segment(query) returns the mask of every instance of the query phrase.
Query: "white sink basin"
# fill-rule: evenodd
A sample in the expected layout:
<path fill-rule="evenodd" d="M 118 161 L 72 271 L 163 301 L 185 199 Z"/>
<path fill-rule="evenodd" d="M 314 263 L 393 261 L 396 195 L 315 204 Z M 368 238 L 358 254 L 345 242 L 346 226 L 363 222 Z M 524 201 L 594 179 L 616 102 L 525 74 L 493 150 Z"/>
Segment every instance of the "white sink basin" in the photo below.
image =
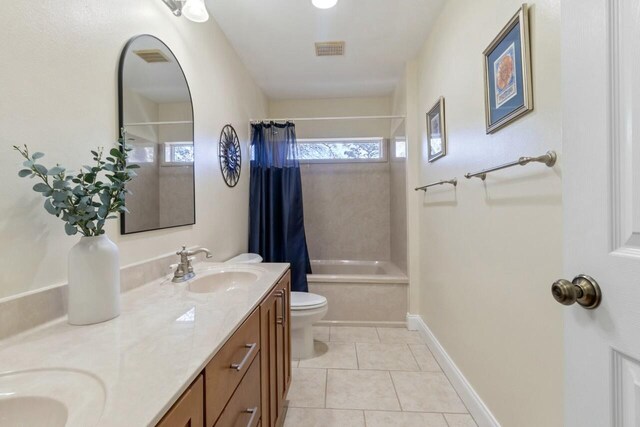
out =
<path fill-rule="evenodd" d="M 103 412 L 106 394 L 104 385 L 101 380 L 91 374 L 76 370 L 60 369 L 36 369 L 26 371 L 12 372 L 0 374 L 0 427 L 9 427 L 22 426 L 36 427 L 89 426 L 97 424 Z"/>
<path fill-rule="evenodd" d="M 65 404 L 52 398 L 30 396 L 32 397 L 12 397 L 0 399 L 0 426 L 39 426 L 62 427 L 66 426 L 68 415 L 68 411 Z"/>
<path fill-rule="evenodd" d="M 206 271 L 189 282 L 188 286 L 188 290 L 195 293 L 206 293 L 224 291 L 231 291 L 239 287 L 249 285 L 259 280 L 262 276 L 264 272 L 260 268 L 247 267 L 245 268 L 226 268 L 210 271 Z"/>

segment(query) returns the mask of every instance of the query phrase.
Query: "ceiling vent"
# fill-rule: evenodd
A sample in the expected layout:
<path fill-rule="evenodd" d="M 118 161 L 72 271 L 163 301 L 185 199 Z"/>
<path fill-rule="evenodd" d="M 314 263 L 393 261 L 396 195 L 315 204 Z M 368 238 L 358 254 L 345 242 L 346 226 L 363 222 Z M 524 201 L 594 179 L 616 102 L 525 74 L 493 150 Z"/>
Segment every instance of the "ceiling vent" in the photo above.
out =
<path fill-rule="evenodd" d="M 316 55 L 320 57 L 323 56 L 344 56 L 345 42 L 341 41 L 333 41 L 331 42 L 319 42 L 315 43 Z"/>
<path fill-rule="evenodd" d="M 138 50 L 133 52 L 148 63 L 165 63 L 170 62 L 169 58 L 160 50 L 156 49 L 150 49 L 146 50 Z"/>

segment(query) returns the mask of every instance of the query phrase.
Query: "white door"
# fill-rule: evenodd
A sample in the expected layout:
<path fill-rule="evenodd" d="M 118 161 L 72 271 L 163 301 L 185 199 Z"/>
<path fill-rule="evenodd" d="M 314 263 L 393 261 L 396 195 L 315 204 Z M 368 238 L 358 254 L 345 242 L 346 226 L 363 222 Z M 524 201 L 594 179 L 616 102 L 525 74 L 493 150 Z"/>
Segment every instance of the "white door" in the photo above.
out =
<path fill-rule="evenodd" d="M 565 308 L 565 426 L 570 427 L 640 427 L 640 0 L 562 0 L 561 5 L 562 23 L 563 171 L 565 279 L 572 280 L 578 273 L 591 276 L 601 285 L 602 301 L 598 309 L 588 310 L 576 304 Z"/>

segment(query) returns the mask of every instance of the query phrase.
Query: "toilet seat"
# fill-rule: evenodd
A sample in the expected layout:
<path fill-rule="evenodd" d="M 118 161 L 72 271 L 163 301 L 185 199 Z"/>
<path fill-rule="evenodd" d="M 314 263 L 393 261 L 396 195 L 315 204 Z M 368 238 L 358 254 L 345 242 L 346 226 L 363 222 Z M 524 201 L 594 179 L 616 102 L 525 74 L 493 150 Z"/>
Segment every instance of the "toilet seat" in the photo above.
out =
<path fill-rule="evenodd" d="M 323 307 L 327 305 L 327 299 L 323 296 L 311 293 L 303 292 L 291 292 L 291 310 L 294 311 L 311 310 Z"/>

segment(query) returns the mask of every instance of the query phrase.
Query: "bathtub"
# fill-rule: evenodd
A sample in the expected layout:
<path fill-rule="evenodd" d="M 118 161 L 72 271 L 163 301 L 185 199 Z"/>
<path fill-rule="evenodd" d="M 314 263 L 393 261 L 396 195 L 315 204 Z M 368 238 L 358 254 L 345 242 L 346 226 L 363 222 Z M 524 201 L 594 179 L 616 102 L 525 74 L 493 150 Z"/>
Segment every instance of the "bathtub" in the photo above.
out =
<path fill-rule="evenodd" d="M 311 260 L 312 274 L 307 276 L 310 292 L 322 295 L 327 298 L 329 307 L 328 313 L 320 324 L 346 325 L 391 326 L 404 326 L 408 307 L 408 276 L 392 263 L 387 261 L 318 260 Z"/>

